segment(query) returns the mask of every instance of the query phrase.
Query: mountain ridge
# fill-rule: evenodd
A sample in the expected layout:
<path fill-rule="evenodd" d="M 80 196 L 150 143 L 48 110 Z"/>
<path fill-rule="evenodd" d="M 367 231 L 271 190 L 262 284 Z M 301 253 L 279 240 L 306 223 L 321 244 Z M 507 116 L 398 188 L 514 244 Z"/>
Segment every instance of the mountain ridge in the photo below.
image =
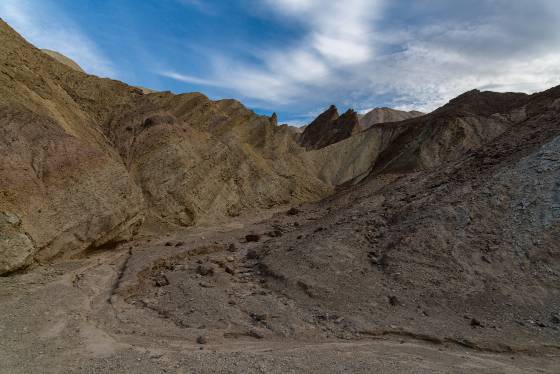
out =
<path fill-rule="evenodd" d="M 397 110 L 392 108 L 384 107 L 375 108 L 360 116 L 360 121 L 361 125 L 366 129 L 377 124 L 389 122 L 399 122 L 404 120 L 421 116 L 426 114 L 418 111 L 405 111 Z"/>

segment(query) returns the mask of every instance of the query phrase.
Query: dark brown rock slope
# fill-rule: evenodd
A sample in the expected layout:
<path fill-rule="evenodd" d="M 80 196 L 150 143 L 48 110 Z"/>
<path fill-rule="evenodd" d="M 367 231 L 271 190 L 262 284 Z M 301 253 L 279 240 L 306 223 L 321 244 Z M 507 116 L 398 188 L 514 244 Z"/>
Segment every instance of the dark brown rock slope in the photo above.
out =
<path fill-rule="evenodd" d="M 128 238 L 140 221 L 143 202 L 141 192 L 130 178 L 117 153 L 113 151 L 97 124 L 107 119 L 111 108 L 128 102 L 141 93 L 123 84 L 90 77 L 66 67 L 28 44 L 2 21 L 0 27 L 0 213 L 9 219 L 2 226 L 0 245 L 1 273 L 14 270 L 30 263 L 33 259 L 54 257 L 63 252 L 70 253 Z M 15 251 L 14 242 L 18 243 L 17 256 L 8 255 Z"/>
<path fill-rule="evenodd" d="M 439 341 L 453 341 L 480 349 L 511 351 L 558 346 L 560 340 L 558 312 L 560 305 L 560 101 L 560 86 L 548 91 L 530 96 L 472 92 L 466 104 L 460 97 L 461 107 L 469 106 L 468 115 L 487 115 L 492 112 L 523 113 L 524 119 L 509 127 L 484 145 L 431 167 L 429 163 L 417 162 L 414 167 L 384 168 L 374 167 L 375 172 L 357 186 L 342 191 L 315 207 L 315 218 L 282 238 L 271 241 L 257 251 L 268 288 L 284 295 L 303 308 L 302 315 L 314 314 L 325 328 L 341 335 L 410 334 Z M 378 161 L 386 165 L 386 158 Z"/>
<path fill-rule="evenodd" d="M 333 105 L 319 116 L 310 124 L 304 130 L 299 139 L 300 143 L 307 149 L 320 149 L 348 138 L 354 134 L 362 130 L 357 113 L 351 109 L 340 116 L 336 107 Z"/>

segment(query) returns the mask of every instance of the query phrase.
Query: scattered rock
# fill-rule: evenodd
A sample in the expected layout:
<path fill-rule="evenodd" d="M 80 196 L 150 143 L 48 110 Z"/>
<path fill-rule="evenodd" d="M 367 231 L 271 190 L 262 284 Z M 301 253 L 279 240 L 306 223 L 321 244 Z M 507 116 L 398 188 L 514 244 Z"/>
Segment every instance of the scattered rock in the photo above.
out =
<path fill-rule="evenodd" d="M 228 265 L 226 265 L 224 269 L 226 273 L 233 275 L 235 274 L 235 272 L 234 268 Z"/>
<path fill-rule="evenodd" d="M 480 321 L 475 318 L 471 318 L 470 325 L 473 327 L 483 327 L 482 323 Z"/>
<path fill-rule="evenodd" d="M 266 320 L 267 318 L 268 317 L 264 314 L 252 313 L 250 313 L 250 317 L 255 321 L 258 322 L 262 322 Z"/>
<path fill-rule="evenodd" d="M 185 243 L 181 241 L 180 241 L 176 243 L 175 246 L 176 247 L 182 247 Z"/>
<path fill-rule="evenodd" d="M 373 265 L 382 265 L 383 263 L 384 256 L 383 255 L 379 256 L 377 252 L 373 251 L 367 253 L 368 258 Z"/>
<path fill-rule="evenodd" d="M 173 115 L 169 114 L 163 114 L 161 115 L 154 115 L 148 118 L 144 121 L 143 126 L 144 128 L 148 128 L 160 125 L 175 125 L 177 122 L 177 120 Z"/>
<path fill-rule="evenodd" d="M 206 337 L 201 335 L 202 336 L 198 336 L 196 340 L 197 343 L 203 345 L 208 343 L 206 342 L 208 342 Z"/>
<path fill-rule="evenodd" d="M 286 213 L 288 215 L 295 216 L 293 215 L 298 215 L 300 212 L 300 210 L 294 207 L 290 208 Z"/>
<path fill-rule="evenodd" d="M 233 252 L 232 253 L 237 251 L 237 248 L 235 244 L 234 243 L 230 243 L 227 249 L 229 252 Z"/>
<path fill-rule="evenodd" d="M 246 241 L 249 242 L 259 242 L 261 238 L 260 235 L 256 234 L 249 234 L 245 236 Z"/>
<path fill-rule="evenodd" d="M 396 296 L 392 295 L 388 297 L 389 304 L 392 306 L 396 306 L 400 305 L 400 302 Z"/>
<path fill-rule="evenodd" d="M 247 335 L 254 338 L 259 339 L 263 339 L 264 337 L 263 335 L 256 330 L 254 329 L 252 329 L 248 331 Z"/>
<path fill-rule="evenodd" d="M 170 284 L 170 283 L 167 277 L 163 274 L 160 274 L 154 277 L 154 285 L 157 287 L 164 287 Z"/>
<path fill-rule="evenodd" d="M 226 262 L 222 260 L 218 259 L 214 259 L 213 262 L 214 263 L 218 265 L 218 266 L 223 268 L 225 266 Z M 226 258 L 227 261 L 227 258 L 231 258 L 229 257 Z"/>
<path fill-rule="evenodd" d="M 234 257 L 230 256 L 227 256 L 226 259 L 226 261 L 231 262 L 235 261 L 234 260 Z"/>
<path fill-rule="evenodd" d="M 255 249 L 251 249 L 247 251 L 246 258 L 249 259 L 258 259 L 258 254 Z"/>
<path fill-rule="evenodd" d="M 282 231 L 278 230 L 274 230 L 267 233 L 266 235 L 273 238 L 277 237 L 281 237 L 283 235 Z"/>
<path fill-rule="evenodd" d="M 553 324 L 560 324 L 560 315 L 554 314 L 553 314 L 550 320 Z"/>
<path fill-rule="evenodd" d="M 210 265 L 202 264 L 197 266 L 197 273 L 203 276 L 212 276 L 214 273 L 214 268 Z"/>
<path fill-rule="evenodd" d="M 167 242 L 166 241 L 165 246 L 171 247 L 169 246 L 173 246 L 172 242 Z"/>

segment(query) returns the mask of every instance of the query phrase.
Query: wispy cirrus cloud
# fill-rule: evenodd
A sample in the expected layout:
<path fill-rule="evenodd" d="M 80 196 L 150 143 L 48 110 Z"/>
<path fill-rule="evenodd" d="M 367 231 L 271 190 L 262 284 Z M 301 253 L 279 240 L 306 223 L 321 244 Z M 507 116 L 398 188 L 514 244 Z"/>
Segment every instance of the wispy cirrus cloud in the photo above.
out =
<path fill-rule="evenodd" d="M 97 45 L 81 31 L 79 27 L 51 2 L 47 0 L 40 1 L 20 0 L 1 0 L 0 5 L 0 16 L 25 38 L 39 48 L 50 49 L 61 53 L 74 60 L 88 73 L 108 77 L 117 77 L 117 73 L 113 65 L 107 57 L 102 53 Z"/>
<path fill-rule="evenodd" d="M 172 70 L 159 74 L 185 82 L 222 87 L 239 93 L 244 97 L 266 106 L 287 105 L 298 97 L 309 94 L 332 79 L 336 70 L 351 68 L 367 61 L 374 55 L 373 33 L 374 19 L 377 15 L 381 0 L 348 0 L 344 2 L 327 2 L 315 0 L 266 0 L 265 5 L 279 17 L 298 22 L 304 25 L 304 33 L 298 41 L 279 49 L 271 48 L 253 52 L 253 57 L 258 63 L 247 64 L 234 62 L 218 52 L 210 57 L 212 69 L 209 78 L 195 78 Z M 187 80 L 179 78 L 187 76 Z"/>
<path fill-rule="evenodd" d="M 290 24 L 302 30 L 298 40 L 285 45 L 278 45 L 253 52 L 249 62 L 228 60 L 228 55 L 217 52 L 210 56 L 206 80 L 268 108 L 298 108 L 303 112 L 333 103 L 362 109 L 380 105 L 388 105 L 404 109 L 432 110 L 465 91 L 475 88 L 491 90 L 533 92 L 560 84 L 560 33 L 560 6 L 556 0 L 471 0 L 467 1 L 419 0 L 412 3 L 406 0 L 353 0 L 343 1 L 305 0 L 264 0 L 267 19 Z"/>
<path fill-rule="evenodd" d="M 219 87 L 223 85 L 223 84 L 219 82 L 187 75 L 178 73 L 173 71 L 161 71 L 157 73 L 162 76 L 186 83 L 190 83 L 199 85 L 210 86 L 215 86 Z"/>
<path fill-rule="evenodd" d="M 373 57 L 375 51 L 374 34 L 375 19 L 381 16 L 380 12 L 383 2 L 379 0 L 362 0 L 334 1 L 306 0 L 302 1 L 290 0 L 265 0 L 270 7 L 282 15 L 294 18 L 308 26 L 307 34 L 303 35 L 300 48 L 315 52 L 321 60 L 330 65 L 351 65 L 364 62 Z"/>
<path fill-rule="evenodd" d="M 175 0 L 179 3 L 183 5 L 191 7 L 197 9 L 197 10 L 207 14 L 214 15 L 215 13 L 214 11 L 211 3 L 203 0 Z"/>
<path fill-rule="evenodd" d="M 489 90 L 534 92 L 560 84 L 560 6 L 557 0 L 345 0 L 241 0 L 233 2 L 226 0 L 144 0 L 141 6 L 133 0 L 96 3 L 91 15 L 77 14 L 90 6 L 76 5 L 61 8 L 70 1 L 42 0 L 0 0 L 0 16 L 38 47 L 56 50 L 75 60 L 89 73 L 116 78 L 135 77 L 133 83 L 177 91 L 202 90 L 215 98 L 236 97 L 262 112 L 279 111 L 281 121 L 290 119 L 299 123 L 332 103 L 359 110 L 379 106 L 430 111 L 463 92 L 475 88 Z M 98 27 L 105 32 L 87 35 L 76 19 Z"/>

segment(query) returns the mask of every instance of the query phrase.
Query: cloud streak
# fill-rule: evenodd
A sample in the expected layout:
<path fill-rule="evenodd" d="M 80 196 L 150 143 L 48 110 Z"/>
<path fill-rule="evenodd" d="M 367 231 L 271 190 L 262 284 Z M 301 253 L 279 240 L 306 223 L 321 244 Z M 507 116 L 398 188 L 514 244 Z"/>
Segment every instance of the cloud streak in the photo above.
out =
<path fill-rule="evenodd" d="M 159 75 L 179 81 L 186 83 L 188 83 L 206 86 L 210 86 L 223 87 L 223 84 L 219 82 L 205 79 L 199 78 L 192 76 L 182 74 L 172 71 L 162 71 L 158 73 Z"/>
<path fill-rule="evenodd" d="M 348 0 L 344 2 L 327 2 L 315 0 L 265 0 L 266 4 L 276 15 L 289 21 L 294 20 L 305 26 L 305 34 L 294 44 L 281 49 L 264 49 L 256 53 L 258 64 L 241 64 L 230 61 L 226 56 L 216 54 L 210 57 L 213 67 L 210 78 L 196 78 L 171 70 L 162 75 L 184 82 L 222 87 L 233 91 L 264 106 L 288 105 L 295 99 L 308 94 L 330 80 L 336 70 L 347 69 L 370 60 L 374 54 L 372 21 L 377 12 L 379 1 L 365 0 Z"/>
<path fill-rule="evenodd" d="M 412 5 L 409 1 L 357 0 L 338 1 L 310 0 L 264 0 L 265 5 L 276 21 L 294 24 L 303 29 L 299 40 L 284 46 L 260 49 L 251 62 L 244 63 L 228 61 L 228 56 L 218 53 L 211 56 L 208 78 L 201 78 L 201 82 L 225 88 L 269 108 L 293 106 L 305 101 L 308 112 L 311 106 L 323 106 L 333 102 L 362 109 L 379 105 L 390 105 L 404 109 L 432 110 L 462 92 L 475 88 L 502 91 L 534 92 L 560 83 L 560 34 L 557 26 L 560 22 L 560 7 L 555 0 L 536 0 L 529 3 L 523 0 L 480 0 L 449 2 L 440 0 L 428 1 L 419 0 Z"/>

